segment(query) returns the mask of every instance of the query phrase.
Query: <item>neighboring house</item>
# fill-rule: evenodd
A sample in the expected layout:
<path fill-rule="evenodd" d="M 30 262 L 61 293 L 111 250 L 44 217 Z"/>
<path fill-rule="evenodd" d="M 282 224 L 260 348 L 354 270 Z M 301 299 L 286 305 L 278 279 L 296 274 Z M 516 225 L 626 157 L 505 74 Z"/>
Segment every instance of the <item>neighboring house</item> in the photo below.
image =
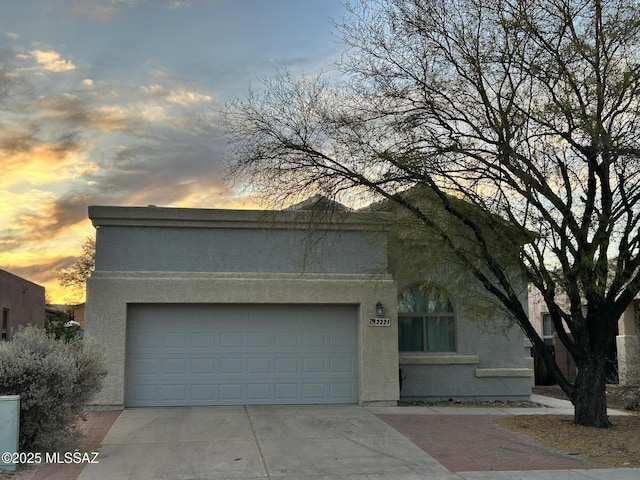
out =
<path fill-rule="evenodd" d="M 72 312 L 70 320 L 77 322 L 81 331 L 84 331 L 85 321 L 85 309 L 86 303 L 80 303 L 82 304 L 71 305 Z"/>
<path fill-rule="evenodd" d="M 640 330 L 638 324 L 638 312 L 640 308 L 640 297 L 637 297 L 628 307 L 618 321 L 618 332 L 615 345 L 612 345 L 608 354 L 608 380 L 613 382 L 617 381 L 620 385 L 631 386 L 640 385 Z M 529 310 L 531 322 L 550 348 L 552 348 L 556 357 L 556 362 L 569 381 L 574 381 L 577 371 L 575 364 L 555 332 L 553 323 L 540 293 L 537 289 L 529 287 Z M 541 361 L 536 361 L 536 382 L 541 383 L 549 383 L 553 381 L 551 377 L 546 371 L 544 365 Z"/>
<path fill-rule="evenodd" d="M 555 357 L 556 363 L 569 382 L 576 381 L 577 369 L 571 356 L 560 340 L 556 332 L 550 315 L 541 294 L 537 289 L 530 285 L 529 287 L 528 300 L 529 317 L 533 326 L 544 341 L 547 349 L 551 351 Z M 541 357 L 536 356 L 534 352 L 535 383 L 539 385 L 547 385 L 555 383 L 552 373 L 548 370 Z"/>
<path fill-rule="evenodd" d="M 2 313 L 0 328 L 0 340 L 10 340 L 18 328 L 30 325 L 44 328 L 45 312 L 45 288 L 25 279 L 4 270 L 0 270 L 0 306 Z"/>
<path fill-rule="evenodd" d="M 301 209 L 314 207 L 308 203 L 286 211 L 261 211 L 91 206 L 88 213 L 96 229 L 96 267 L 87 283 L 85 335 L 105 345 L 110 370 L 94 404 L 135 407 L 148 406 L 347 403 L 367 405 L 395 405 L 400 396 L 409 399 L 529 399 L 532 373 L 519 328 L 503 329 L 506 319 L 499 309 L 479 323 L 478 311 L 466 303 L 469 291 L 448 280 L 446 265 L 431 264 L 423 269 L 403 268 L 404 261 L 393 256 L 399 250 L 385 230 L 386 213 L 340 211 L 329 217 Z"/>
<path fill-rule="evenodd" d="M 46 317 L 48 321 L 60 314 L 66 316 L 68 321 L 77 322 L 80 331 L 84 331 L 85 303 L 72 305 L 60 304 L 50 304 L 46 306 Z"/>

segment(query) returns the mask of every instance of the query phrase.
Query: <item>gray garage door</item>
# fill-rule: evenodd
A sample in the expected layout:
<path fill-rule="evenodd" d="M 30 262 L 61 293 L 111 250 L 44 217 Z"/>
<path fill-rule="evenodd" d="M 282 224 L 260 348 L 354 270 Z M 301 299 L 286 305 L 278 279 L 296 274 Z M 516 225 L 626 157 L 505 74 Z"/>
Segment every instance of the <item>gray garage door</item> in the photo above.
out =
<path fill-rule="evenodd" d="M 272 404 L 357 403 L 357 365 L 356 306 L 335 305 L 129 305 L 127 317 L 127 327 L 125 401 L 127 406 L 242 405 Z"/>

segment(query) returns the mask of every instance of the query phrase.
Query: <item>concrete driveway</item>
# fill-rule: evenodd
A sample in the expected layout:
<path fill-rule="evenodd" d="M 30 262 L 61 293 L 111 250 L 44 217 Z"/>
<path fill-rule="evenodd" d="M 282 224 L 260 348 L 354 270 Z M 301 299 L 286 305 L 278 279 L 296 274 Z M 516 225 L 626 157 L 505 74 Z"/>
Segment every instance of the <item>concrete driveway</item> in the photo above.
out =
<path fill-rule="evenodd" d="M 132 409 L 123 411 L 103 441 L 98 464 L 86 465 L 79 480 L 117 480 L 121 479 L 150 480 L 258 479 L 361 480 L 367 479 L 412 480 L 424 479 L 439 480 L 459 479 L 406 438 L 367 410 L 357 406 L 326 406 L 193 407 Z"/>

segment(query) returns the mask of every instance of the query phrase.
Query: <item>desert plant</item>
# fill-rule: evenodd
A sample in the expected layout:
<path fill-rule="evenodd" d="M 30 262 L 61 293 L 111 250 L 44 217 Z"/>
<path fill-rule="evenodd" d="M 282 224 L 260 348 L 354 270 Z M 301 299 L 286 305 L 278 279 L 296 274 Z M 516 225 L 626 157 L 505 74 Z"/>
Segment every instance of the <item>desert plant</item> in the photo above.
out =
<path fill-rule="evenodd" d="M 11 341 L 0 343 L 0 394 L 9 395 L 20 395 L 20 436 L 19 443 L 21 451 L 38 450 L 53 450 L 60 446 L 60 442 L 73 432 L 75 421 L 85 405 L 100 388 L 102 380 L 106 373 L 103 351 L 96 345 L 78 338 L 66 342 L 57 340 L 43 330 L 28 326 L 16 333 Z"/>

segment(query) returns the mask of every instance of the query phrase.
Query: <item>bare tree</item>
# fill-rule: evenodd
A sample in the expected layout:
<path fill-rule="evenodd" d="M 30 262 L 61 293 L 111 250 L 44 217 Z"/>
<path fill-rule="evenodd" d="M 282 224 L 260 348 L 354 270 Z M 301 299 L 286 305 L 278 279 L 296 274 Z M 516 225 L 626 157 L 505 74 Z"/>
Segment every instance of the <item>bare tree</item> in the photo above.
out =
<path fill-rule="evenodd" d="M 91 237 L 87 237 L 81 244 L 82 252 L 77 260 L 69 267 L 58 272 L 57 276 L 59 284 L 63 287 L 71 289 L 73 293 L 75 301 L 84 298 L 86 289 L 86 281 L 95 267 L 95 239 Z"/>
<path fill-rule="evenodd" d="M 640 290 L 640 206 L 640 66 L 639 61 L 640 5 L 634 0 L 363 0 L 352 6 L 338 27 L 348 48 L 340 64 L 343 74 L 338 82 L 322 78 L 291 78 L 287 73 L 264 83 L 262 92 L 231 103 L 225 119 L 234 149 L 230 172 L 282 196 L 308 192 L 340 197 L 347 192 L 367 192 L 401 206 L 438 236 L 445 248 L 513 315 L 575 406 L 575 423 L 606 428 L 605 353 L 615 338 L 618 318 Z M 559 336 L 578 366 L 578 377 L 572 384 L 564 377 L 531 324 L 501 252 L 519 247 L 518 265 L 531 283 L 541 292 Z M 463 243 L 406 192 L 410 189 L 429 190 L 433 200 L 468 232 Z M 491 236 L 491 225 L 506 222 L 512 226 L 513 235 Z M 559 292 L 566 294 L 568 305 L 556 301 Z"/>

